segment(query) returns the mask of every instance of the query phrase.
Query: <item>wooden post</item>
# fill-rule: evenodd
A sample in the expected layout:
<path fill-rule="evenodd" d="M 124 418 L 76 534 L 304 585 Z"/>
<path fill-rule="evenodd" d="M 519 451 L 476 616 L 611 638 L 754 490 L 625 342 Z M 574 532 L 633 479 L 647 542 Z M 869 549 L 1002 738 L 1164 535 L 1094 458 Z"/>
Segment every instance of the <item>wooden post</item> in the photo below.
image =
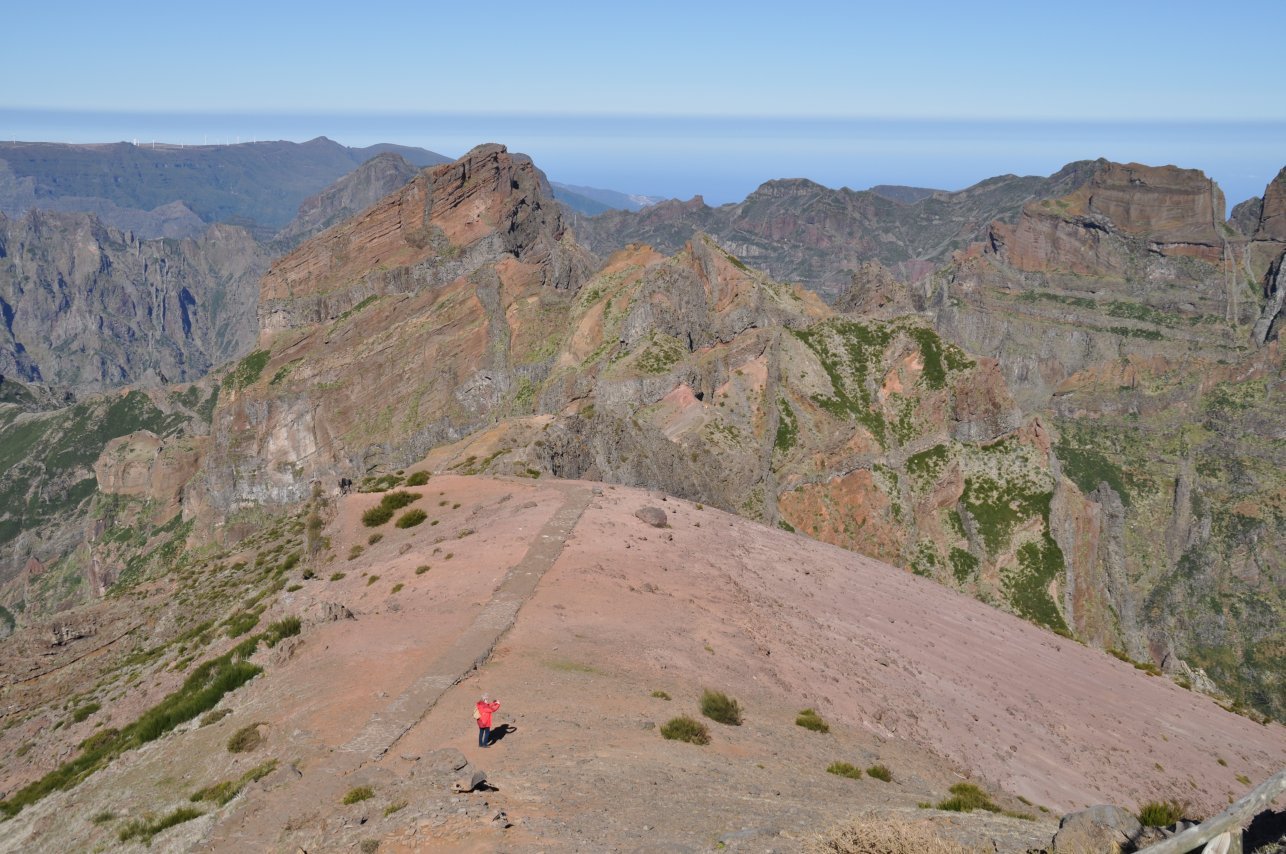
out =
<path fill-rule="evenodd" d="M 1240 833 L 1241 826 L 1260 812 L 1286 790 L 1286 770 L 1282 770 L 1261 784 L 1230 806 L 1227 810 L 1195 827 L 1190 828 L 1174 836 L 1139 851 L 1138 854 L 1184 854 L 1204 845 L 1225 832 Z"/>

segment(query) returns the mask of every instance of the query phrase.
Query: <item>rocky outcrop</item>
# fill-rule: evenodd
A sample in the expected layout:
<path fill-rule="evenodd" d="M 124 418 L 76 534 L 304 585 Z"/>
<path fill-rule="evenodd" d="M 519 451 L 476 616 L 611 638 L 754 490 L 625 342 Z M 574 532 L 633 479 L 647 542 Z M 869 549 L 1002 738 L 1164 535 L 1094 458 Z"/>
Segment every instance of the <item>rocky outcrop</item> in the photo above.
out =
<path fill-rule="evenodd" d="M 1283 168 L 1265 190 L 1262 200 L 1259 225 L 1255 235 L 1258 240 L 1286 242 L 1286 168 Z"/>
<path fill-rule="evenodd" d="M 191 381 L 205 375 L 211 367 L 244 353 L 252 343 L 257 281 L 267 266 L 267 255 L 244 229 L 223 225 L 211 226 L 199 237 L 180 240 L 143 240 L 101 224 L 93 215 L 34 212 L 14 221 L 0 214 L 0 373 L 28 381 L 71 387 L 81 391 L 101 390 L 135 382 L 159 383 Z"/>
<path fill-rule="evenodd" d="M 331 229 L 273 264 L 262 281 L 260 297 L 260 330 L 266 334 L 333 319 L 370 296 L 412 292 L 448 284 L 506 257 L 537 272 L 543 285 L 574 290 L 590 270 L 589 256 L 569 242 L 565 243 L 561 210 L 552 198 L 546 178 L 525 157 L 511 157 L 502 145 L 480 146 L 456 162 L 425 171 L 403 188 L 339 227 Z"/>
<path fill-rule="evenodd" d="M 387 152 L 376 156 L 319 193 L 303 200 L 295 218 L 273 238 L 271 245 L 277 255 L 288 252 L 304 240 L 364 210 L 407 184 L 420 170 L 396 152 Z"/>
<path fill-rule="evenodd" d="M 990 179 L 956 193 L 937 192 L 892 198 L 885 192 L 830 189 L 804 179 L 768 181 L 739 204 L 711 208 L 698 196 L 687 202 L 666 201 L 635 213 L 618 211 L 574 219 L 578 237 L 592 250 L 605 255 L 635 241 L 649 244 L 666 253 L 677 252 L 697 232 L 707 233 L 751 266 L 766 271 L 779 281 L 798 283 L 832 298 L 847 286 L 865 262 L 876 260 L 906 282 L 922 278 L 950 257 L 951 253 L 980 238 L 993 219 L 1012 219 L 1028 200 L 1065 195 L 1105 167 L 1105 161 L 1072 163 L 1049 178 L 1006 176 Z"/>
<path fill-rule="evenodd" d="M 990 229 L 991 249 L 1012 267 L 1029 272 L 1068 272 L 1081 275 L 1122 277 L 1132 273 L 1138 253 L 1127 238 L 1142 238 L 1148 242 L 1148 250 L 1160 255 L 1195 257 L 1209 263 L 1219 263 L 1223 253 L 1223 194 L 1212 181 L 1196 170 L 1109 163 L 1100 168 L 1092 179 L 1069 195 L 1027 204 L 1016 224 L 998 223 Z"/>
<path fill-rule="evenodd" d="M 872 260 L 862 262 L 853 273 L 850 282 L 837 296 L 833 304 L 838 311 L 863 316 L 893 317 L 909 313 L 913 310 L 910 289 L 878 261 Z"/>

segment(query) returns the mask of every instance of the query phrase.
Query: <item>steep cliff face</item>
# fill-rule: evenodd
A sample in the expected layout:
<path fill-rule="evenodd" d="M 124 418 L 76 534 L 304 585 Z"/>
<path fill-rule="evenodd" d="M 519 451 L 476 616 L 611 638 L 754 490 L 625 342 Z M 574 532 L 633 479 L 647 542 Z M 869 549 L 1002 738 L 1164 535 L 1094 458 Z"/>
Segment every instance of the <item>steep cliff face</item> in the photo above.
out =
<path fill-rule="evenodd" d="M 90 391 L 140 382 L 185 382 L 201 377 L 212 367 L 243 353 L 252 342 L 257 281 L 268 264 L 266 254 L 244 229 L 223 225 L 212 226 L 198 237 L 179 240 L 144 240 L 105 226 L 89 214 L 58 214 L 34 211 L 15 221 L 0 214 L 0 372 L 20 379 Z"/>
<path fill-rule="evenodd" d="M 906 281 L 922 278 L 950 257 L 951 253 L 980 238 L 994 219 L 1012 219 L 1028 200 L 1065 195 L 1107 166 L 1106 161 L 1073 163 L 1048 178 L 1008 176 L 993 178 L 958 192 L 920 192 L 896 198 L 880 191 L 833 190 L 804 179 L 769 181 L 739 204 L 710 208 L 699 196 L 687 202 L 666 201 L 635 213 L 613 211 L 592 218 L 576 217 L 575 224 L 579 239 L 595 252 L 610 253 L 631 242 L 645 242 L 668 254 L 677 251 L 698 231 L 707 233 L 751 265 L 782 281 L 800 283 L 830 298 L 840 292 L 863 263 L 875 259 Z"/>
<path fill-rule="evenodd" d="M 1281 310 L 1280 259 L 1285 247 L 1259 226 L 1224 229 L 1218 219 L 1223 197 L 1203 175 L 1184 170 L 1112 165 L 1068 196 L 1027 204 L 1015 224 L 1000 223 L 938 276 L 912 291 L 918 305 L 932 311 L 939 332 L 964 348 L 996 359 L 1024 412 L 1040 414 L 1054 433 L 1052 535 L 1068 561 L 1064 609 L 1078 635 L 1201 680 L 1187 665 L 1199 667 L 1239 698 L 1280 716 L 1284 671 L 1267 656 L 1286 619 L 1275 558 L 1286 541 L 1280 506 L 1279 454 L 1269 411 L 1281 369 L 1279 349 L 1271 343 Z"/>

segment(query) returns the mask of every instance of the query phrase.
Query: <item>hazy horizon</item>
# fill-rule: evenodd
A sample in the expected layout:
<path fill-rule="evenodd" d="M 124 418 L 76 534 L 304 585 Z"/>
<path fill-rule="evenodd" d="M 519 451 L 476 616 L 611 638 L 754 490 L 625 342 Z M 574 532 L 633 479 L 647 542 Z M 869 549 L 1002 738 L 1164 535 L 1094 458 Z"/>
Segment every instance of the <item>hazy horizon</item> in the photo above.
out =
<path fill-rule="evenodd" d="M 1232 122 L 871 119 L 523 114 L 295 113 L 198 113 L 0 109 L 0 139 L 32 142 L 218 144 L 278 139 L 302 142 L 321 136 L 355 148 L 384 142 L 419 147 L 454 157 L 483 142 L 499 142 L 531 156 L 553 181 L 684 200 L 700 194 L 712 205 L 739 201 L 767 180 L 804 177 L 829 187 L 863 189 L 883 183 L 957 190 L 1003 173 L 1049 175 L 1069 162 L 1098 158 L 1200 169 L 1222 187 L 1229 207 L 1261 192 L 1286 163 L 1286 121 Z"/>

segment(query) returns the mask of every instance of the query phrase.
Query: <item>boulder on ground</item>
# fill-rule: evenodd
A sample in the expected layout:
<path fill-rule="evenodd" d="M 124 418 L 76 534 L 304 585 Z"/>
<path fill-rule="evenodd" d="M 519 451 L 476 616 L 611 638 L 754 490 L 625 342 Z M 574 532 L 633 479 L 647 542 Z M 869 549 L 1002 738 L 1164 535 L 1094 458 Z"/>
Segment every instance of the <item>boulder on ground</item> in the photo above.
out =
<path fill-rule="evenodd" d="M 634 515 L 645 523 L 657 528 L 665 528 L 668 524 L 668 517 L 664 510 L 651 506 L 645 506 L 637 510 Z"/>
<path fill-rule="evenodd" d="M 1054 851 L 1058 854 L 1088 854 L 1102 852 L 1117 854 L 1124 850 L 1133 850 L 1133 844 L 1142 832 L 1142 826 L 1136 817 L 1124 809 L 1111 805 L 1097 805 L 1064 816 L 1060 823 L 1060 828 L 1054 839 Z"/>

